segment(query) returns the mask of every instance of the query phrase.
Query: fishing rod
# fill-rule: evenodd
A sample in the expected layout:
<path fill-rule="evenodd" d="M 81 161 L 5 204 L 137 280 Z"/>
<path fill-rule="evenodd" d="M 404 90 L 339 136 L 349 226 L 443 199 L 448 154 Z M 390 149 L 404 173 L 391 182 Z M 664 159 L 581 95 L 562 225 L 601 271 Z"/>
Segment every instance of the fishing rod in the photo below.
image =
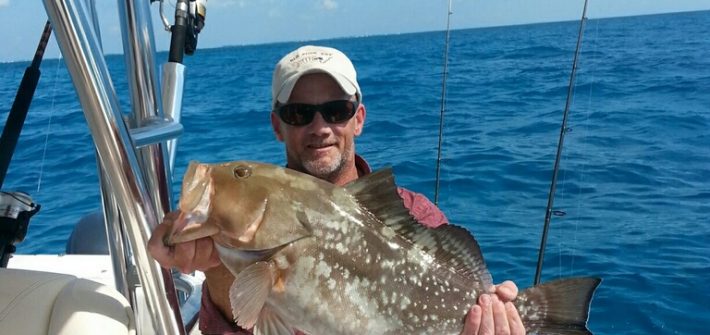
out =
<path fill-rule="evenodd" d="M 185 77 L 185 67 L 183 63 L 184 55 L 193 55 L 197 48 L 198 36 L 205 24 L 207 0 L 177 0 L 175 7 L 174 24 L 171 25 L 163 11 L 164 0 L 150 0 L 159 2 L 159 11 L 165 30 L 171 34 L 170 44 L 167 63 L 163 65 L 163 85 L 162 89 L 163 107 L 163 114 L 174 122 L 179 124 L 181 119 L 183 92 Z M 177 321 L 180 334 L 184 334 L 186 329 L 192 329 L 197 321 L 197 313 L 184 320 L 181 314 L 177 297 L 175 283 L 171 278 L 180 274 L 175 270 L 161 269 L 167 297 L 174 316 Z M 169 171 L 173 170 L 176 152 L 177 138 L 166 141 L 169 158 L 168 163 Z"/>
<path fill-rule="evenodd" d="M 572 98 L 574 89 L 574 85 L 578 63 L 578 57 L 580 52 L 582 39 L 585 25 L 587 19 L 586 15 L 588 0 L 585 0 L 582 15 L 580 22 L 578 35 L 569 82 L 567 95 L 560 132 L 556 155 L 548 199 L 544 224 L 539 252 L 534 284 L 535 285 L 539 284 L 540 280 L 545 250 L 551 217 L 553 213 L 552 206 L 553 208 L 554 198 L 562 151 L 565 135 L 568 130 L 567 126 L 567 121 Z"/>
<path fill-rule="evenodd" d="M 31 64 L 26 69 L 16 95 L 0 138 L 0 189 L 1 189 L 13 155 L 37 86 L 40 76 L 40 66 L 52 29 L 49 21 L 47 21 L 44 28 L 37 48 Z M 22 192 L 0 192 L 0 206 L 4 210 L 0 214 L 0 267 L 7 267 L 9 256 L 16 251 L 15 244 L 23 241 L 27 232 L 30 218 L 40 210 L 40 205 L 33 202 L 30 196 Z"/>
<path fill-rule="evenodd" d="M 177 0 L 175 8 L 175 23 L 171 26 L 163 12 L 163 4 L 164 0 L 150 0 L 160 2 L 160 15 L 166 30 L 171 32 L 171 38 L 169 52 L 169 62 L 178 63 L 182 63 L 185 54 L 190 55 L 194 54 L 197 47 L 198 36 L 205 24 L 206 8 L 206 0 Z"/>
<path fill-rule="evenodd" d="M 443 133 L 443 128 L 444 114 L 446 106 L 446 84 L 448 71 L 448 67 L 450 36 L 450 20 L 452 12 L 452 1 L 449 0 L 448 6 L 447 25 L 445 41 L 444 64 L 442 86 L 440 117 L 440 121 L 437 156 L 436 169 L 436 180 L 434 200 L 435 205 L 438 205 L 439 192 L 440 186 L 440 171 L 442 151 Z"/>
<path fill-rule="evenodd" d="M 26 69 L 4 127 L 0 140 L 0 187 L 1 189 L 22 129 L 40 77 L 40 66 L 52 29 L 49 21 L 47 21 L 31 64 Z"/>

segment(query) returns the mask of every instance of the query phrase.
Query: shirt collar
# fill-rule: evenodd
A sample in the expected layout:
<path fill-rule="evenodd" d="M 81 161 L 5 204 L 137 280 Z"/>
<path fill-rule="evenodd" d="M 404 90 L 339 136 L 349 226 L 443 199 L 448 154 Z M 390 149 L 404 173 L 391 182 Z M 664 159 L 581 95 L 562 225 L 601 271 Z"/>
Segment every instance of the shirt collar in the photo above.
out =
<path fill-rule="evenodd" d="M 358 174 L 358 178 L 371 173 L 372 172 L 370 167 L 367 161 L 359 155 L 355 153 L 355 166 L 357 170 Z"/>

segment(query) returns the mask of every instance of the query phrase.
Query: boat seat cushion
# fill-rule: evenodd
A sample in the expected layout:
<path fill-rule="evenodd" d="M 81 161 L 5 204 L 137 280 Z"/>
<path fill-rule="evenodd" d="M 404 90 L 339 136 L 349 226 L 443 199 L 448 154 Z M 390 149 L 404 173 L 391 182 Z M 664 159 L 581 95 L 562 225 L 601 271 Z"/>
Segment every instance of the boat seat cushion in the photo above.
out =
<path fill-rule="evenodd" d="M 55 334 L 59 335 L 80 334 L 135 334 L 135 324 L 132 310 L 126 299 L 115 290 L 97 282 L 69 275 L 25 270 L 0 268 L 0 328 L 4 334 Z"/>

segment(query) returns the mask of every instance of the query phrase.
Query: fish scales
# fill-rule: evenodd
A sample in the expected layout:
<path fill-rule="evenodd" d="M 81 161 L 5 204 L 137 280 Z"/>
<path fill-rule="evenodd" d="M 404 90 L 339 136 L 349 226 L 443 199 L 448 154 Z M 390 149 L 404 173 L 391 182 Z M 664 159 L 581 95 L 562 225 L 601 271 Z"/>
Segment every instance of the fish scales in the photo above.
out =
<path fill-rule="evenodd" d="M 210 236 L 214 239 L 223 262 L 236 277 L 229 294 L 237 324 L 247 328 L 254 326 L 256 334 L 273 334 L 290 333 L 297 329 L 310 334 L 458 334 L 462 329 L 465 316 L 480 294 L 491 289 L 491 278 L 476 242 L 465 229 L 451 225 L 429 230 L 413 220 L 397 194 L 391 171 L 383 170 L 362 178 L 343 188 L 288 169 L 254 162 L 233 162 L 221 164 L 191 164 L 183 182 L 183 193 L 180 206 L 181 218 L 175 225 L 171 238 L 172 243 Z M 515 302 L 528 333 L 588 334 L 586 323 L 591 296 L 600 280 L 593 278 L 579 278 L 555 282 L 523 291 Z M 550 298 L 558 289 L 574 298 Z M 548 310 L 555 310 L 556 320 L 547 319 Z M 556 304 L 573 311 L 559 311 L 549 304 Z"/>
<path fill-rule="evenodd" d="M 432 259 L 425 260 L 427 255 L 405 248 L 403 239 L 390 240 L 395 236 L 390 228 L 383 227 L 384 233 L 371 229 L 372 224 L 366 224 L 365 220 L 372 220 L 371 216 L 356 210 L 351 197 L 346 197 L 337 202 L 328 202 L 331 208 L 319 208 L 323 212 L 305 211 L 306 217 L 311 226 L 313 239 L 302 239 L 281 250 L 279 254 L 288 255 L 290 272 L 286 287 L 281 294 L 275 294 L 268 300 L 275 306 L 283 306 L 287 302 L 300 301 L 309 302 L 304 309 L 282 312 L 310 324 L 328 323 L 327 330 L 335 329 L 340 333 L 366 332 L 371 333 L 400 333 L 404 330 L 435 329 L 442 326 L 442 320 L 453 320 L 452 329 L 460 328 L 460 321 L 474 300 L 476 289 L 470 290 L 468 300 L 461 294 L 462 280 L 450 277 L 456 274 L 447 273 L 432 265 Z M 333 220 L 332 216 L 322 213 L 347 213 L 348 221 Z M 458 310 L 459 318 L 455 319 L 448 318 L 449 309 Z M 433 293 L 434 299 L 416 293 L 422 290 Z M 326 330 L 311 328 L 312 333 Z M 455 281 L 460 285 L 450 285 Z"/>

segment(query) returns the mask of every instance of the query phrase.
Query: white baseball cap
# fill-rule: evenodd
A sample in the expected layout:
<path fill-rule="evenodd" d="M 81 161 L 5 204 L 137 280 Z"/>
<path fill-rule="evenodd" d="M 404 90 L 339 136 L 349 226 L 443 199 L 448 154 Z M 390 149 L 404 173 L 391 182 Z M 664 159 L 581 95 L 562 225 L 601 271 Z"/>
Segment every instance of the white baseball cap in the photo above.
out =
<path fill-rule="evenodd" d="M 355 69 L 349 58 L 342 52 L 334 48 L 308 45 L 299 48 L 291 52 L 285 56 L 277 63 L 273 74 L 272 85 L 272 107 L 274 107 L 279 103 L 283 104 L 287 102 L 295 85 L 300 77 L 306 74 L 317 73 L 325 73 L 331 76 L 339 85 L 346 94 L 352 95 L 357 94 L 359 100 L 362 99 L 360 88 L 357 82 Z"/>

